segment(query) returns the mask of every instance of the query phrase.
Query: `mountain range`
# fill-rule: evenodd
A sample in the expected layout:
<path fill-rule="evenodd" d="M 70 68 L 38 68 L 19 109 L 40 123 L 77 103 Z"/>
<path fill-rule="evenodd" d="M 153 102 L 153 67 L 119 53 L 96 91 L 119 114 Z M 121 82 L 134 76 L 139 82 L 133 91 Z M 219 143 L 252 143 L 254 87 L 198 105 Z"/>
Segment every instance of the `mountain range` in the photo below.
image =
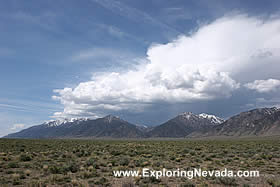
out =
<path fill-rule="evenodd" d="M 253 136 L 261 136 L 280 135 L 280 109 L 275 107 L 271 108 L 260 108 L 244 112 L 225 120 L 216 116 L 203 113 L 201 114 L 196 114 L 189 112 L 182 113 L 177 116 L 158 126 L 150 127 L 135 125 L 119 118 L 115 116 L 109 115 L 99 119 L 79 118 L 75 118 L 49 121 L 42 124 L 25 129 L 19 132 L 7 135 L 3 138 L 28 138 L 32 139 L 51 138 L 168 138 L 182 138 L 228 136 L 232 137 Z"/>
<path fill-rule="evenodd" d="M 224 122 L 224 120 L 220 118 L 213 115 L 203 114 L 196 115 L 190 112 L 187 112 L 180 114 L 174 118 L 158 126 L 157 126 L 147 133 L 148 137 L 168 137 L 172 138 L 172 137 L 176 138 L 185 137 L 194 132 L 204 130 L 202 129 L 209 130 L 212 128 L 216 125 L 220 124 Z"/>

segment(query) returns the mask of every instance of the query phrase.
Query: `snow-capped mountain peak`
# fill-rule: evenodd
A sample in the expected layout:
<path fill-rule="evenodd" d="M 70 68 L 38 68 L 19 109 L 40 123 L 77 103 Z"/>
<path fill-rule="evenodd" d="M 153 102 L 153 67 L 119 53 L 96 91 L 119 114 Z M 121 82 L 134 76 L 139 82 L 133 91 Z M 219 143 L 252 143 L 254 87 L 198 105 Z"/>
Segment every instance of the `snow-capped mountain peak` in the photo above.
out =
<path fill-rule="evenodd" d="M 52 127 L 59 126 L 63 124 L 70 123 L 74 123 L 74 122 L 78 123 L 89 120 L 89 118 L 64 118 L 66 119 L 50 120 L 45 122 L 42 124 L 49 126 L 47 127 Z"/>
<path fill-rule="evenodd" d="M 191 112 L 184 112 L 180 114 L 179 115 L 179 116 L 186 119 L 190 119 L 191 117 L 191 116 L 195 115 Z"/>
<path fill-rule="evenodd" d="M 201 119 L 202 118 L 206 119 L 211 120 L 212 123 L 216 124 L 220 124 L 224 122 L 225 120 L 214 115 L 206 114 L 207 113 L 202 113 L 198 115 Z"/>

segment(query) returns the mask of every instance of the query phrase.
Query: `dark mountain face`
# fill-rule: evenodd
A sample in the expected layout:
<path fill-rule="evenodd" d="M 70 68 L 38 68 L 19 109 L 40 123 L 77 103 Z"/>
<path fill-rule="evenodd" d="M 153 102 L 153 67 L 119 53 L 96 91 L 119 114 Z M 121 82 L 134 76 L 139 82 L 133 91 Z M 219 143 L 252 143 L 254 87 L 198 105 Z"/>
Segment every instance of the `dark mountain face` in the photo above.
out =
<path fill-rule="evenodd" d="M 196 115 L 192 113 L 188 112 L 184 113 L 183 113 L 172 119 L 163 124 L 156 127 L 148 133 L 148 136 L 151 137 L 185 137 L 190 134 L 196 131 L 198 131 L 204 129 L 209 129 L 214 127 L 212 126 L 222 123 L 223 121 L 222 119 L 212 115 L 202 114 Z"/>
<path fill-rule="evenodd" d="M 276 135 L 280 135 L 280 109 L 278 108 L 272 107 L 274 108 L 264 108 L 256 109 L 241 113 L 228 119 L 228 120 L 214 128 L 214 129 L 215 130 L 205 133 L 209 135 L 220 136 L 257 136 Z"/>
<path fill-rule="evenodd" d="M 143 132 L 136 127 L 136 126 L 129 123 L 116 117 L 110 115 L 105 117 L 94 120 L 90 119 L 72 119 L 64 121 L 55 121 L 47 122 L 41 125 L 35 126 L 7 136 L 4 138 L 84 138 L 99 137 L 122 138 L 138 138 L 143 137 Z"/>
<path fill-rule="evenodd" d="M 141 138 L 148 137 L 152 138 L 165 137 L 175 138 L 188 137 L 228 136 L 261 136 L 280 135 L 280 109 L 276 108 L 262 108 L 240 113 L 230 118 L 226 121 L 213 115 L 203 114 L 196 115 L 189 112 L 183 113 L 161 125 L 153 127 L 137 126 L 129 123 L 117 117 L 109 115 L 103 118 L 95 119 L 96 120 L 83 118 L 63 120 L 59 120 L 46 122 L 41 125 L 35 126 L 7 136 L 4 138 L 32 138 L 36 139 L 43 138 L 97 138 L 101 137 L 114 138 Z"/>

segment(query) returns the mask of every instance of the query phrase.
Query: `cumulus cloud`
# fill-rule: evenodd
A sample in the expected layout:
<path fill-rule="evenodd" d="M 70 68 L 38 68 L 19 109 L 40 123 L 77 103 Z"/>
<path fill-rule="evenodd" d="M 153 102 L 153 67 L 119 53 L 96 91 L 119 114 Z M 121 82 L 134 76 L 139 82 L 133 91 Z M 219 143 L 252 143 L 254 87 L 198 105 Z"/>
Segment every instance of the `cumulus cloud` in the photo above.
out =
<path fill-rule="evenodd" d="M 268 79 L 266 80 L 256 80 L 253 82 L 245 84 L 245 88 L 246 87 L 249 89 L 251 89 L 261 93 L 264 93 L 269 92 L 276 91 L 280 89 L 280 80 L 274 79 Z"/>
<path fill-rule="evenodd" d="M 223 98 L 230 97 L 234 91 L 238 89 L 240 84 L 245 84 L 252 81 L 264 79 L 268 75 L 273 77 L 278 75 L 280 67 L 279 63 L 280 25 L 280 19 L 274 17 L 266 19 L 253 17 L 249 17 L 245 15 L 237 15 L 230 17 L 223 17 L 209 24 L 202 26 L 190 35 L 186 36 L 180 36 L 176 39 L 166 44 L 155 44 L 149 47 L 147 51 L 147 56 L 140 65 L 134 66 L 129 70 L 122 72 L 112 72 L 96 73 L 90 81 L 80 83 L 77 87 L 55 90 L 56 95 L 53 98 L 60 101 L 64 106 L 64 111 L 56 113 L 54 116 L 59 117 L 90 115 L 100 115 L 104 112 L 127 110 L 139 112 L 150 106 L 160 103 L 183 103 L 212 100 L 219 98 Z M 262 71 L 251 73 L 254 68 L 262 69 Z"/>
<path fill-rule="evenodd" d="M 23 129 L 25 126 L 25 124 L 13 124 L 11 128 L 9 129 L 13 131 Z"/>

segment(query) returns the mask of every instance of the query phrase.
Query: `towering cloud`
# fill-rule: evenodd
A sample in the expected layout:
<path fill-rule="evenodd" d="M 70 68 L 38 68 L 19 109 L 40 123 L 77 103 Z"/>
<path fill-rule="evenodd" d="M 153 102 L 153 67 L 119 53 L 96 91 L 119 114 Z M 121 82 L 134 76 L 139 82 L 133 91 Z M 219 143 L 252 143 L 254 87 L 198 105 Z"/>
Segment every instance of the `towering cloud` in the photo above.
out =
<path fill-rule="evenodd" d="M 261 92 L 266 92 L 271 91 L 275 84 L 279 84 L 273 79 L 279 79 L 280 59 L 280 19 L 277 17 L 269 18 L 249 17 L 245 15 L 238 15 L 234 16 L 221 18 L 209 24 L 202 26 L 188 36 L 181 36 L 167 44 L 160 44 L 152 45 L 147 51 L 147 56 L 140 65 L 131 67 L 131 69 L 121 72 L 106 72 L 95 74 L 89 82 L 81 82 L 76 88 L 66 88 L 55 91 L 56 95 L 53 98 L 60 101 L 64 106 L 64 111 L 55 113 L 56 117 L 100 115 L 114 111 L 129 110 L 139 112 L 150 106 L 162 103 L 179 103 L 192 102 L 230 97 L 235 90 L 241 89 L 243 84 L 248 88 L 257 90 Z M 266 81 L 255 81 L 257 80 L 268 80 Z"/>

